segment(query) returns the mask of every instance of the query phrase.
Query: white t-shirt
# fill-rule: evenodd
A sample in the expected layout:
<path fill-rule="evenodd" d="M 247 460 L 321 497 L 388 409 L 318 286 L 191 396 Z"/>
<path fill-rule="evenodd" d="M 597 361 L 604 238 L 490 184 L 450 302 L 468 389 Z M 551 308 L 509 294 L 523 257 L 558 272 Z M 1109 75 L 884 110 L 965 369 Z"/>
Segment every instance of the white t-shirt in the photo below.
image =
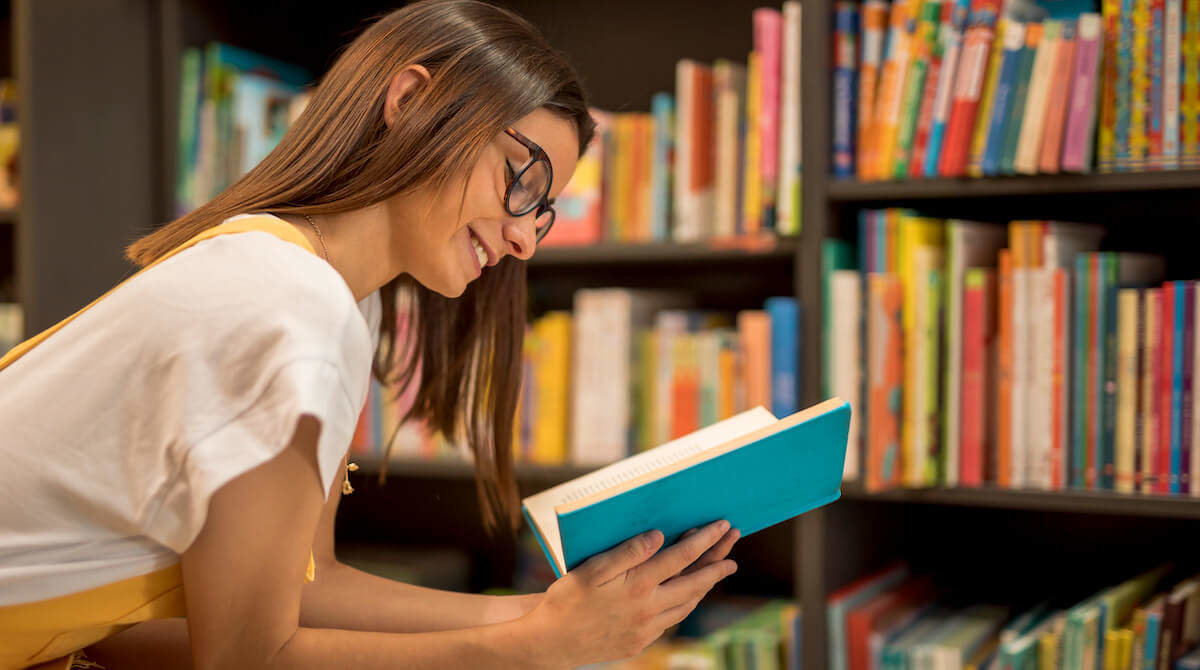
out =
<path fill-rule="evenodd" d="M 285 448 L 301 415 L 311 414 L 321 421 L 318 455 L 322 489 L 326 493 L 339 471 L 366 397 L 382 309 L 378 292 L 357 304 L 341 276 L 320 257 L 266 232 L 229 233 L 199 243 L 135 277 L 0 373 L 0 606 L 42 600 L 146 574 L 175 563 L 203 527 L 211 497 L 223 484 L 271 459 Z"/>

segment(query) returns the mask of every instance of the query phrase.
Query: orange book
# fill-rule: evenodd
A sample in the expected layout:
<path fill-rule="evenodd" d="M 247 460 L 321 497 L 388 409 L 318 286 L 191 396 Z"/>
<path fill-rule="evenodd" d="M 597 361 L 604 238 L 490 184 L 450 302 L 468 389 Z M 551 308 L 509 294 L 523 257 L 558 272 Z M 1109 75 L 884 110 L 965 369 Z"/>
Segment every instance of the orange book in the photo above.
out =
<path fill-rule="evenodd" d="M 739 313 L 737 319 L 739 338 L 743 354 L 743 368 L 746 408 L 753 408 L 760 405 L 769 409 L 771 405 L 770 376 L 771 365 L 770 350 L 770 317 L 764 310 L 747 310 Z"/>
<path fill-rule="evenodd" d="M 1008 487 L 1011 482 L 1011 411 L 1012 389 L 1012 276 L 1013 262 L 1009 250 L 1000 250 L 998 258 L 997 305 L 997 356 L 996 431 L 996 459 L 992 473 L 994 482 L 1001 487 Z"/>
<path fill-rule="evenodd" d="M 1051 403 L 1052 428 L 1050 462 L 1051 489 L 1061 489 L 1066 481 L 1065 470 L 1065 459 L 1068 452 L 1067 404 L 1069 383 L 1065 376 L 1067 361 L 1071 353 L 1068 349 L 1069 329 L 1069 318 L 1068 310 L 1070 286 L 1070 280 L 1067 270 L 1058 268 L 1053 271 L 1054 309 L 1054 321 L 1053 328 L 1054 346 L 1052 366 Z"/>
<path fill-rule="evenodd" d="M 902 470 L 900 439 L 902 409 L 901 405 L 904 364 L 902 316 L 904 284 L 896 274 L 870 274 L 867 279 L 868 302 L 867 309 L 869 349 L 867 355 L 868 406 L 872 409 L 867 413 L 867 468 L 865 480 L 867 490 L 872 492 L 900 486 Z"/>
<path fill-rule="evenodd" d="M 677 439 L 700 429 L 699 408 L 700 388 L 698 364 L 696 359 L 695 338 L 693 334 L 682 334 L 675 337 L 673 345 L 675 363 L 671 384 L 672 400 L 671 439 Z"/>
<path fill-rule="evenodd" d="M 735 400 L 735 381 L 737 373 L 737 354 L 733 348 L 722 346 L 718 356 L 718 372 L 719 376 L 718 397 L 718 419 L 723 420 L 732 416 L 737 412 Z"/>

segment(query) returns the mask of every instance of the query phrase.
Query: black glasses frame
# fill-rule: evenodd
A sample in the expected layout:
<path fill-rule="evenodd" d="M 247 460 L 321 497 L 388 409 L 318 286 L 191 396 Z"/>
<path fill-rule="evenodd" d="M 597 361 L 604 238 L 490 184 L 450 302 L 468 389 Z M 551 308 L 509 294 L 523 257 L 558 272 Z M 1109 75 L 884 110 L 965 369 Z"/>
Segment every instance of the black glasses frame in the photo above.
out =
<path fill-rule="evenodd" d="M 556 212 L 553 207 L 554 199 L 547 197 L 553 181 L 553 166 L 546 152 L 538 145 L 511 127 L 504 130 L 507 134 L 527 148 L 530 153 L 530 159 L 516 172 L 507 186 L 504 199 L 504 206 L 507 213 L 515 217 L 520 217 L 536 211 L 535 220 L 541 217 L 545 212 L 550 211 L 549 221 L 543 226 L 535 228 L 536 240 L 540 242 L 550 230 L 556 217 Z M 511 195 L 516 185 L 524 174 L 537 162 L 544 162 L 548 177 L 545 191 L 538 200 L 522 211 L 514 211 L 511 206 Z"/>

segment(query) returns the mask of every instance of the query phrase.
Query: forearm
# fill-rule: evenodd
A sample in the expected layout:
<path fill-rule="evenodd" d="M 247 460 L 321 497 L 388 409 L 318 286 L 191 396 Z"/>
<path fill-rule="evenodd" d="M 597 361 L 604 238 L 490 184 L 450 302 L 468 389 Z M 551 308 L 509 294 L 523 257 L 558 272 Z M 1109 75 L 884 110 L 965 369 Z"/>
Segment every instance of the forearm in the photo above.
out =
<path fill-rule="evenodd" d="M 329 563 L 317 567 L 317 581 L 304 587 L 301 605 L 301 625 L 314 628 L 333 628 L 358 631 L 413 633 L 454 630 L 497 624 L 515 620 L 534 608 L 541 598 L 541 594 L 513 596 L 491 596 L 450 592 L 416 586 L 374 576 L 339 563 Z"/>

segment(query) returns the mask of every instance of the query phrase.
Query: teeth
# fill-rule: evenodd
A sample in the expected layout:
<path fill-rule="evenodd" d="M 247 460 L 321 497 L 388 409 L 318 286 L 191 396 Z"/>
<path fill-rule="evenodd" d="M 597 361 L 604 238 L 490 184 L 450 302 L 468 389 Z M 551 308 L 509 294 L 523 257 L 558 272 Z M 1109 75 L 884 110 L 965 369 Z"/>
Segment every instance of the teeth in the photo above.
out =
<path fill-rule="evenodd" d="M 472 235 L 471 242 L 480 265 L 482 267 L 486 266 L 488 262 L 488 255 L 476 238 Z"/>

